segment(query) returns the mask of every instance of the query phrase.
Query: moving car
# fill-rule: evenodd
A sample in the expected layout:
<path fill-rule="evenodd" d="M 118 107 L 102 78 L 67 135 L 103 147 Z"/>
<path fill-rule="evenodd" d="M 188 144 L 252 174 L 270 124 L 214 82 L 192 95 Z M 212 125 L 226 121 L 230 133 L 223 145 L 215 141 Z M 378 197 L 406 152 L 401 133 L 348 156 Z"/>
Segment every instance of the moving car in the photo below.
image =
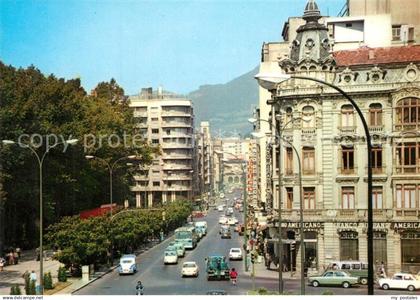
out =
<path fill-rule="evenodd" d="M 211 280 L 213 279 L 218 280 L 229 280 L 230 278 L 229 273 L 230 269 L 226 260 L 225 256 L 217 255 L 213 255 L 215 256 L 209 256 L 205 259 L 206 263 L 207 280 Z"/>
<path fill-rule="evenodd" d="M 190 262 L 184 262 L 182 268 L 182 272 L 181 270 L 182 277 L 187 276 L 193 276 L 198 277 L 199 275 L 199 268 L 196 262 L 192 261 L 188 261 Z"/>
<path fill-rule="evenodd" d="M 329 270 L 325 272 L 320 276 L 313 276 L 309 277 L 308 282 L 313 285 L 311 286 L 317 287 L 321 285 L 330 286 L 341 286 L 344 288 L 348 288 L 354 285 L 358 284 L 360 278 L 351 276 L 349 273 L 342 271 L 337 271 Z"/>
<path fill-rule="evenodd" d="M 136 256 L 131 254 L 126 254 L 128 255 L 123 255 L 120 259 L 118 270 L 119 275 L 126 274 L 133 274 L 137 272 Z"/>
<path fill-rule="evenodd" d="M 231 248 L 229 252 L 229 259 L 232 260 L 242 260 L 243 258 L 242 254 L 242 250 L 239 248 Z"/>
<path fill-rule="evenodd" d="M 414 275 L 407 273 L 397 273 L 391 278 L 383 278 L 379 279 L 379 285 L 382 289 L 386 290 L 391 289 L 406 289 L 410 291 L 414 291 L 415 290 L 420 289 L 420 280 L 417 279 Z"/>
<path fill-rule="evenodd" d="M 184 257 L 186 251 L 183 243 L 182 242 L 178 242 L 174 241 L 169 244 L 168 249 L 169 247 L 173 247 L 174 248 L 168 250 L 176 250 L 177 252 L 178 257 Z"/>
<path fill-rule="evenodd" d="M 224 216 L 219 217 L 219 224 L 226 224 L 228 223 L 228 219 L 227 217 L 223 215 Z"/>
<path fill-rule="evenodd" d="M 226 238 L 231 239 L 231 233 L 230 228 L 228 228 L 222 227 L 221 230 L 221 237 L 222 239 Z"/>
<path fill-rule="evenodd" d="M 177 264 L 178 262 L 178 258 L 177 251 L 175 250 L 170 250 L 166 249 L 164 253 L 164 264 Z"/>
<path fill-rule="evenodd" d="M 220 212 L 222 212 L 224 208 L 221 204 L 220 206 L 217 207 L 217 210 Z"/>

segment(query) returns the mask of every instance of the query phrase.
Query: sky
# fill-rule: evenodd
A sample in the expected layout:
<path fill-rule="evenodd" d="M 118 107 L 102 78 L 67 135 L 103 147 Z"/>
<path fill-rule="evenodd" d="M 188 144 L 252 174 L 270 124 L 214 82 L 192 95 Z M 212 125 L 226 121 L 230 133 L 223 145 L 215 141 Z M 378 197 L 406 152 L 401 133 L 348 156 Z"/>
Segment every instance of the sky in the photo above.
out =
<path fill-rule="evenodd" d="M 154 87 L 163 86 L 165 90 L 186 94 L 205 84 L 225 83 L 251 70 L 259 64 L 260 60 L 262 43 L 281 41 L 281 31 L 284 23 L 289 16 L 301 16 L 307 0 L 118 0 L 39 0 L 35 1 L 0 0 L 0 59 L 3 63 L 17 67 L 35 66 L 45 74 L 53 73 L 56 77 L 72 78 L 79 77 L 85 89 L 89 92 L 97 83 L 115 78 L 129 96 L 138 93 L 142 87 Z M 345 4 L 345 0 L 317 0 L 322 14 L 336 16 Z"/>

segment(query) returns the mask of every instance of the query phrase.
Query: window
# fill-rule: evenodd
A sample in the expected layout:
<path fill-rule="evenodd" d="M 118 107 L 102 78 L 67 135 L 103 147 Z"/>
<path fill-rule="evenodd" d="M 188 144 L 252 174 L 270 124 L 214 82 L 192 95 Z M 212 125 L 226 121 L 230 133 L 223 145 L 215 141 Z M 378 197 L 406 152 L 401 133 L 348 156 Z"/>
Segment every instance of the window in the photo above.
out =
<path fill-rule="evenodd" d="M 289 147 L 287 148 L 286 149 L 286 156 L 285 171 L 287 175 L 289 175 L 293 174 L 293 149 Z"/>
<path fill-rule="evenodd" d="M 293 205 L 293 188 L 291 187 L 286 187 L 286 209 L 292 209 Z"/>
<path fill-rule="evenodd" d="M 343 105 L 341 109 L 341 126 L 344 127 L 353 127 L 354 125 L 354 110 L 352 105 Z"/>
<path fill-rule="evenodd" d="M 155 187 L 159 187 L 160 186 L 160 182 L 158 181 L 155 182 L 154 180 L 153 185 Z"/>
<path fill-rule="evenodd" d="M 293 111 L 291 107 L 287 107 L 286 110 L 286 115 L 285 126 L 286 124 L 290 124 L 294 123 L 292 121 L 293 115 Z"/>
<path fill-rule="evenodd" d="M 358 250 L 358 236 L 357 232 L 353 231 L 345 231 L 340 233 L 340 260 L 357 260 L 359 259 Z"/>
<path fill-rule="evenodd" d="M 401 143 L 396 146 L 396 173 L 416 173 L 418 168 L 418 164 L 420 161 L 420 152 L 419 154 L 420 143 L 412 142 L 407 143 Z"/>
<path fill-rule="evenodd" d="M 372 147 L 372 165 L 373 173 L 382 173 L 382 148 L 378 147 L 374 147 L 373 149 Z"/>
<path fill-rule="evenodd" d="M 152 144 L 159 144 L 159 139 L 152 139 Z"/>
<path fill-rule="evenodd" d="M 308 175 L 315 174 L 315 148 L 305 147 L 303 149 L 303 173 L 304 175 Z"/>
<path fill-rule="evenodd" d="M 167 135 L 170 135 L 171 134 L 171 130 L 169 129 L 167 129 L 166 132 Z"/>
<path fill-rule="evenodd" d="M 354 209 L 355 207 L 355 202 L 354 187 L 342 187 L 342 195 L 341 197 L 342 201 L 341 208 L 344 209 Z"/>
<path fill-rule="evenodd" d="M 416 208 L 416 204 L 417 200 L 416 195 L 416 186 L 414 185 L 397 185 L 396 188 L 396 207 L 400 209 L 412 209 Z"/>
<path fill-rule="evenodd" d="M 352 147 L 348 147 L 342 146 L 342 169 L 341 169 L 343 174 L 347 174 L 354 173 L 354 148 Z"/>
<path fill-rule="evenodd" d="M 152 129 L 152 134 L 158 134 L 159 133 L 159 129 Z"/>
<path fill-rule="evenodd" d="M 315 188 L 313 187 L 305 187 L 307 188 L 303 188 L 304 207 L 304 209 L 315 209 Z"/>
<path fill-rule="evenodd" d="M 373 187 L 372 194 L 373 192 L 372 199 L 373 203 L 372 204 L 373 209 L 382 209 L 383 207 L 383 191 L 382 187 Z"/>
<path fill-rule="evenodd" d="M 151 117 L 151 121 L 155 122 L 158 121 L 158 118 L 154 117 L 152 119 Z"/>
<path fill-rule="evenodd" d="M 400 41 L 401 39 L 401 25 L 392 25 L 392 40 L 395 41 Z"/>
<path fill-rule="evenodd" d="M 407 126 L 416 127 L 420 122 L 420 99 L 416 98 L 406 98 L 399 101 L 396 106 L 396 125 L 403 126 Z"/>
<path fill-rule="evenodd" d="M 311 106 L 304 106 L 302 110 L 302 127 L 305 128 L 315 128 L 315 115 L 314 108 Z"/>
<path fill-rule="evenodd" d="M 370 126 L 382 126 L 382 105 L 378 103 L 374 103 L 376 104 L 371 104 L 369 107 L 369 116 Z"/>

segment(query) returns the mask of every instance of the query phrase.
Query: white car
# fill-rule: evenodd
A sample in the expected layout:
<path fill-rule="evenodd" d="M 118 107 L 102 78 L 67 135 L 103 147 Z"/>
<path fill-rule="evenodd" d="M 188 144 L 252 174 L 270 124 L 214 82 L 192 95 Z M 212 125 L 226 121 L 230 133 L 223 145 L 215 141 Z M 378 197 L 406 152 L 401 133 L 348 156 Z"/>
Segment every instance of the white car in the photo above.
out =
<path fill-rule="evenodd" d="M 177 251 L 175 250 L 166 250 L 164 254 L 164 264 L 177 264 L 178 262 L 178 258 Z"/>
<path fill-rule="evenodd" d="M 219 212 L 223 211 L 224 207 L 221 205 L 222 206 L 218 206 L 217 209 Z"/>
<path fill-rule="evenodd" d="M 228 218 L 224 217 L 226 216 L 221 216 L 219 219 L 219 224 L 227 224 L 228 222 Z"/>
<path fill-rule="evenodd" d="M 188 261 L 190 262 L 184 262 L 182 268 L 182 272 L 181 270 L 182 277 L 187 276 L 193 276 L 198 277 L 199 275 L 199 268 L 196 262 L 192 261 Z"/>
<path fill-rule="evenodd" d="M 120 259 L 118 270 L 119 275 L 126 274 L 133 274 L 137 272 L 136 256 L 134 255 L 129 254 L 127 255 L 123 255 Z"/>
<path fill-rule="evenodd" d="M 228 224 L 233 226 L 233 224 L 234 226 L 237 222 L 236 218 L 229 218 L 228 220 Z"/>
<path fill-rule="evenodd" d="M 382 289 L 386 290 L 391 289 L 406 289 L 410 291 L 413 291 L 417 289 L 420 289 L 420 280 L 416 280 L 418 279 L 413 275 L 408 273 L 395 273 L 393 277 L 391 278 L 383 278 L 379 279 L 379 285 Z"/>
<path fill-rule="evenodd" d="M 239 248 L 231 248 L 229 254 L 229 259 L 232 260 L 242 260 L 243 258 L 242 254 L 242 250 Z"/>

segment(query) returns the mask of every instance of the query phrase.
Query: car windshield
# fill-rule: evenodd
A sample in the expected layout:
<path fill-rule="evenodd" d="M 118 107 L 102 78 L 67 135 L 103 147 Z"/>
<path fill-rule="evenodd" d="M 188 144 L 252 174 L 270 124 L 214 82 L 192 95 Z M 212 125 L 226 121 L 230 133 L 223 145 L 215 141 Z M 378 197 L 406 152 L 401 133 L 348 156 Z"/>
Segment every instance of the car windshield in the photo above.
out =
<path fill-rule="evenodd" d="M 238 249 L 231 249 L 231 252 L 240 252 L 240 250 Z"/>
<path fill-rule="evenodd" d="M 196 264 L 194 263 L 186 263 L 182 266 L 185 268 L 195 268 L 196 266 Z"/>
<path fill-rule="evenodd" d="M 134 263 L 133 260 L 124 260 L 120 262 L 123 264 L 125 264 Z"/>
<path fill-rule="evenodd" d="M 191 237 L 191 233 L 189 232 L 177 232 L 176 235 L 176 239 L 187 239 Z"/>
<path fill-rule="evenodd" d="M 176 256 L 177 255 L 176 252 L 172 251 L 166 251 L 165 254 L 165 256 Z"/>

